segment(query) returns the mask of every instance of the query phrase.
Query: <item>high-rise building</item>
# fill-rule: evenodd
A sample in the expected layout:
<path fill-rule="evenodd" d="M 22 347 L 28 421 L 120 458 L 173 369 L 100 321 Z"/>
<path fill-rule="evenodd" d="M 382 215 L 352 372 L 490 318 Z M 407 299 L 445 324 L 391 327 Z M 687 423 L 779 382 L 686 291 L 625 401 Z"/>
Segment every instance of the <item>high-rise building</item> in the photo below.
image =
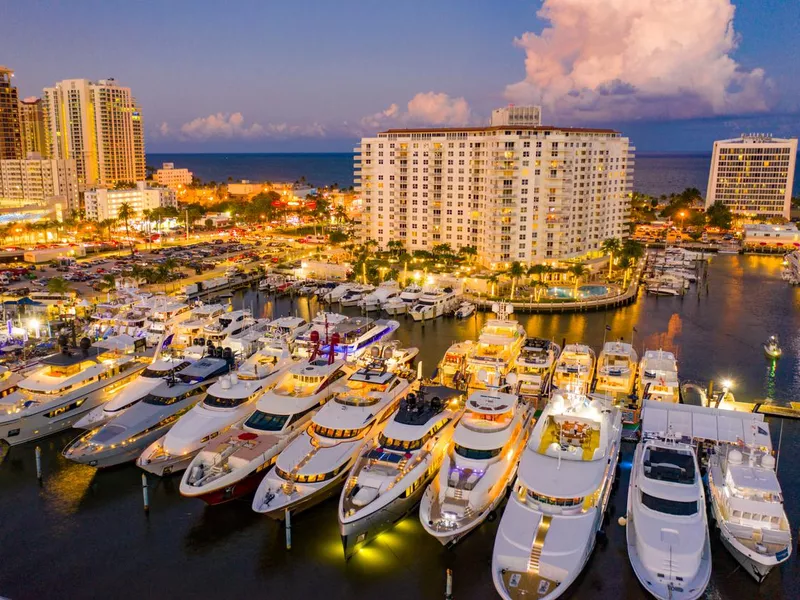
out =
<path fill-rule="evenodd" d="M 723 202 L 735 214 L 747 219 L 783 217 L 789 220 L 791 207 L 791 199 L 798 143 L 797 138 L 779 139 L 767 134 L 743 134 L 740 138 L 724 140 L 714 142 L 706 201 L 707 208 L 717 201 Z"/>
<path fill-rule="evenodd" d="M 490 122 L 490 126 L 541 126 L 541 107 L 536 105 L 522 106 L 509 105 L 509 106 L 493 110 Z"/>
<path fill-rule="evenodd" d="M 71 158 L 76 161 L 80 183 L 83 187 L 110 185 L 120 181 L 134 182 L 145 179 L 145 155 L 141 112 L 129 88 L 120 86 L 112 79 L 94 82 L 84 79 L 73 79 L 59 82 L 53 87 L 44 89 L 44 107 L 47 143 L 51 158 Z"/>
<path fill-rule="evenodd" d="M 46 205 L 58 198 L 65 210 L 77 210 L 79 206 L 79 191 L 75 161 L 68 159 L 55 160 L 42 158 L 32 153 L 29 158 L 16 160 L 0 160 L 0 207 L 15 207 L 33 205 Z"/>
<path fill-rule="evenodd" d="M 107 219 L 118 219 L 119 210 L 123 203 L 127 203 L 136 216 L 140 216 L 144 210 L 151 210 L 155 208 L 168 206 L 177 207 L 177 203 L 175 191 L 165 187 L 150 187 L 146 181 L 139 181 L 132 189 L 114 189 L 98 188 L 85 191 L 85 213 L 88 220 L 101 221 Z"/>
<path fill-rule="evenodd" d="M 22 158 L 26 157 L 31 153 L 35 153 L 47 159 L 49 150 L 45 142 L 45 130 L 44 115 L 41 98 L 27 98 L 19 101 L 19 119 L 22 148 Z"/>
<path fill-rule="evenodd" d="M 162 167 L 156 171 L 154 179 L 158 184 L 175 189 L 191 185 L 193 176 L 192 172 L 185 168 L 175 168 L 173 162 L 163 163 Z"/>
<path fill-rule="evenodd" d="M 513 260 L 529 264 L 550 260 L 578 258 L 599 251 L 604 239 L 626 237 L 634 161 L 632 144 L 617 131 L 606 129 L 586 129 L 539 126 L 493 126 L 438 129 L 397 129 L 378 133 L 376 137 L 364 138 L 355 150 L 355 183 L 362 200 L 361 239 L 374 239 L 384 248 L 391 239 L 401 241 L 407 250 L 431 250 L 435 245 L 446 243 L 455 249 L 465 246 L 476 246 L 480 262 L 493 268 L 504 268 Z"/>
<path fill-rule="evenodd" d="M 0 160 L 9 159 L 18 159 L 23 157 L 19 123 L 18 98 L 17 88 L 12 83 L 13 71 L 5 66 L 0 65 Z"/>

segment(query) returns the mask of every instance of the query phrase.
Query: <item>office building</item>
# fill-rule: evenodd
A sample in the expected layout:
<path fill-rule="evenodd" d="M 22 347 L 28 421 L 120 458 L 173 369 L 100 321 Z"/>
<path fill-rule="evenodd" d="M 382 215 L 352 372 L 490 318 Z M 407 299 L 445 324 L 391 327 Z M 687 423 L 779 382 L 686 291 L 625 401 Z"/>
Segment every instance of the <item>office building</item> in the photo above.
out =
<path fill-rule="evenodd" d="M 513 260 L 529 264 L 562 259 L 575 259 L 598 253 L 605 238 L 626 238 L 633 170 L 633 148 L 628 139 L 614 130 L 524 126 L 492 126 L 437 129 L 392 129 L 362 140 L 355 150 L 355 184 L 363 202 L 359 237 L 377 241 L 384 249 L 390 240 L 400 240 L 409 252 L 417 249 L 431 251 L 435 245 L 446 243 L 456 250 L 463 246 L 477 246 L 479 262 L 491 268 L 505 268 Z"/>
<path fill-rule="evenodd" d="M 30 154 L 28 158 L 16 160 L 0 160 L 0 207 L 6 208 L 36 205 L 47 206 L 57 202 L 67 211 L 79 209 L 79 189 L 75 161 L 68 159 L 43 159 L 35 154 Z"/>
<path fill-rule="evenodd" d="M 13 71 L 5 66 L 0 65 L 0 160 L 23 158 L 23 154 L 20 134 L 18 102 L 18 95 L 17 88 L 12 84 Z"/>
<path fill-rule="evenodd" d="M 86 191 L 84 197 L 85 214 L 88 220 L 101 221 L 107 219 L 118 219 L 119 210 L 123 203 L 127 203 L 136 216 L 140 216 L 144 210 L 151 210 L 156 208 L 169 206 L 177 207 L 176 192 L 166 187 L 151 187 L 144 180 L 136 183 L 135 187 L 128 189 L 117 189 L 97 188 Z"/>
<path fill-rule="evenodd" d="M 110 186 L 120 181 L 131 182 L 145 180 L 145 156 L 141 112 L 129 88 L 119 86 L 113 79 L 94 82 L 84 79 L 63 80 L 44 90 L 43 105 L 46 125 L 45 132 L 50 157 L 58 159 L 75 159 L 80 185 L 86 188 L 94 186 Z"/>
<path fill-rule="evenodd" d="M 48 158 L 49 149 L 46 144 L 45 139 L 45 130 L 44 115 L 41 98 L 27 98 L 19 102 L 19 120 L 22 148 L 22 158 L 27 157 L 32 153 L 38 154 L 40 157 Z"/>
<path fill-rule="evenodd" d="M 533 105 L 529 106 L 518 106 L 510 105 L 506 107 L 494 109 L 491 116 L 490 126 L 541 126 L 541 107 Z"/>
<path fill-rule="evenodd" d="M 723 140 L 714 142 L 706 201 L 706 209 L 717 201 L 723 202 L 736 215 L 746 220 L 765 219 L 779 217 L 790 219 L 791 197 L 798 144 L 797 138 L 781 139 L 764 134 L 748 134 L 736 139 Z"/>
<path fill-rule="evenodd" d="M 154 179 L 160 185 L 175 189 L 191 185 L 192 181 L 193 173 L 185 168 L 175 168 L 173 163 L 163 163 L 162 168 L 157 170 Z"/>

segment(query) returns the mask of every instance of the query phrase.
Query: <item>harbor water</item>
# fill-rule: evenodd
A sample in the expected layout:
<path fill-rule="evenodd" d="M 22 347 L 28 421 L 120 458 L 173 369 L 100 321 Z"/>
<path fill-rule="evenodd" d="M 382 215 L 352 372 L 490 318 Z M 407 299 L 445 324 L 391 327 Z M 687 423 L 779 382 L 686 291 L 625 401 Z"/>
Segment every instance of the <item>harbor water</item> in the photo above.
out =
<path fill-rule="evenodd" d="M 104 471 L 68 462 L 60 452 L 79 433 L 74 431 L 12 448 L 0 469 L 0 595 L 14 600 L 52 598 L 224 598 L 241 597 L 355 599 L 443 599 L 447 569 L 453 570 L 453 593 L 456 600 L 495 598 L 489 564 L 498 521 L 485 523 L 450 551 L 424 532 L 415 512 L 345 563 L 336 518 L 337 498 L 292 518 L 292 548 L 286 551 L 283 525 L 252 512 L 249 498 L 213 507 L 179 496 L 179 477 L 149 478 L 149 515 L 142 508 L 141 470 L 131 465 Z M 614 311 L 577 314 L 516 315 L 530 335 L 591 344 L 598 352 L 609 324 L 608 339 L 632 338 L 637 351 L 662 348 L 677 353 L 681 380 L 732 379 L 737 398 L 748 401 L 767 398 L 782 405 L 800 397 L 800 290 L 782 282 L 780 257 L 714 256 L 706 285 L 694 286 L 685 297 L 641 297 L 635 304 Z M 632 446 L 624 450 L 620 485 L 613 497 L 611 519 L 585 571 L 566 597 L 582 599 L 647 597 L 628 563 L 624 529 L 616 520 L 624 514 Z M 800 559 L 796 553 L 759 586 L 745 573 L 712 534 L 713 572 L 707 598 L 789 599 L 800 597 Z M 396 336 L 403 344 L 419 347 L 424 373 L 429 374 L 452 341 L 475 338 L 489 314 L 481 313 L 464 320 L 440 319 L 422 324 L 402 316 Z M 800 518 L 800 422 L 785 421 L 778 470 L 796 545 Z M 252 290 L 236 295 L 233 303 L 267 317 L 295 313 L 308 319 L 318 310 L 315 300 L 270 297 Z M 779 334 L 785 354 L 776 364 L 766 361 L 761 344 L 772 333 Z M 37 482 L 35 445 L 42 446 L 42 483 Z M 771 429 L 776 447 L 781 421 L 772 420 Z"/>

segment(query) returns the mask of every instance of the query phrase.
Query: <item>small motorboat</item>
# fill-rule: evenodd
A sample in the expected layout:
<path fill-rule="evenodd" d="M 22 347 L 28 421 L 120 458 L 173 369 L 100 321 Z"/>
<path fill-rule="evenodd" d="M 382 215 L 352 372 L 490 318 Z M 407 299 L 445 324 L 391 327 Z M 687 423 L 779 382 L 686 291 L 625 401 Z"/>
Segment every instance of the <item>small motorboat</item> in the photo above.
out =
<path fill-rule="evenodd" d="M 470 316 L 474 313 L 476 309 L 476 305 L 472 303 L 468 302 L 462 302 L 453 315 L 457 318 L 466 318 Z"/>
<path fill-rule="evenodd" d="M 779 344 L 778 339 L 776 335 L 771 335 L 763 346 L 764 351 L 767 357 L 771 359 L 779 359 L 782 355 L 782 350 Z"/>

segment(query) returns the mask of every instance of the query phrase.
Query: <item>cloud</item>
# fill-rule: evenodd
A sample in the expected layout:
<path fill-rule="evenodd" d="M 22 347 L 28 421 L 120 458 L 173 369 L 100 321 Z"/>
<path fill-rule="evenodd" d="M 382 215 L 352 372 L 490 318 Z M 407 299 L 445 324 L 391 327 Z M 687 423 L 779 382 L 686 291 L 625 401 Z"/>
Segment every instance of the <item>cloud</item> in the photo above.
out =
<path fill-rule="evenodd" d="M 571 118 L 588 121 L 613 119 L 660 118 L 674 119 L 765 111 L 771 104 L 772 84 L 762 68 L 746 70 L 730 56 L 738 44 L 733 22 L 735 9 L 730 0 L 556 0 L 545 0 L 537 16 L 549 23 L 540 34 L 528 32 L 515 40 L 515 45 L 525 51 L 526 79 L 506 87 L 506 96 L 516 103 L 542 103 L 546 118 Z"/>
<path fill-rule="evenodd" d="M 462 97 L 454 98 L 445 93 L 426 92 L 416 94 L 408 103 L 405 111 L 401 110 L 398 104 L 393 103 L 385 110 L 365 117 L 360 120 L 360 124 L 363 129 L 370 131 L 382 128 L 431 125 L 436 126 L 461 126 L 469 124 L 472 119 L 471 110 L 467 101 Z"/>
<path fill-rule="evenodd" d="M 171 132 L 171 128 L 167 122 L 163 122 L 159 125 L 158 130 L 158 134 L 163 137 L 165 137 L 169 136 Z"/>
<path fill-rule="evenodd" d="M 270 123 L 266 125 L 262 125 L 256 122 L 247 124 L 241 112 L 227 113 L 220 112 L 206 117 L 199 117 L 189 122 L 183 124 L 180 128 L 178 137 L 183 141 L 203 141 L 211 139 L 241 139 L 248 140 L 270 138 L 276 138 L 283 139 L 295 137 L 324 137 L 326 133 L 326 128 L 316 122 L 308 125 L 294 125 L 286 123 Z M 159 127 L 159 132 L 163 135 L 168 135 L 170 131 L 168 124 L 164 123 Z"/>

